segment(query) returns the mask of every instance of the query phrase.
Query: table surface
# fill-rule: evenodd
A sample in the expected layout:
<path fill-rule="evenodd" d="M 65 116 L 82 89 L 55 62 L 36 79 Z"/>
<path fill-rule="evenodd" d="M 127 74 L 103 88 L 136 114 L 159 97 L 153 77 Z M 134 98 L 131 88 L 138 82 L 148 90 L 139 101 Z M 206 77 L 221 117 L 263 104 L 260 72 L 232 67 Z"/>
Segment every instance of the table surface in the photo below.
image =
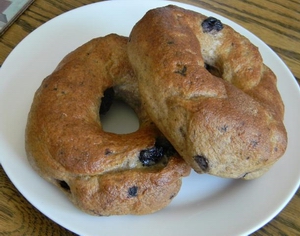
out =
<path fill-rule="evenodd" d="M 256 35 L 272 48 L 287 65 L 294 75 L 299 84 L 300 81 L 300 2 L 296 0 L 247 0 L 243 1 L 237 0 L 180 0 L 184 2 L 215 12 L 228 18 L 236 22 Z M 63 228 L 43 215 L 24 198 L 13 185 L 3 170 L 2 166 L 0 166 L 0 235 L 74 235 L 73 233 Z M 100 1 L 92 0 L 36 0 L 0 38 L 0 66 L 9 54 L 22 39 L 35 29 L 50 19 L 67 11 L 84 5 Z M 252 234 L 256 236 L 261 235 L 300 235 L 300 191 L 299 189 L 288 204 L 276 217 L 263 227 Z"/>

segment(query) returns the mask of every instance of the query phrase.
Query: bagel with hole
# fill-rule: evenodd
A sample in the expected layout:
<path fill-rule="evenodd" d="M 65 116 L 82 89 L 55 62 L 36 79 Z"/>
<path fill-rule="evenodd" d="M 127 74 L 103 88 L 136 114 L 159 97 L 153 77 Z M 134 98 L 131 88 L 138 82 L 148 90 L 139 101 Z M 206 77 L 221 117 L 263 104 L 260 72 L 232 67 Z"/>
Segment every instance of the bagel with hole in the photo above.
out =
<path fill-rule="evenodd" d="M 262 175 L 284 154 L 287 144 L 287 134 L 283 123 L 284 113 L 284 106 L 277 88 L 275 75 L 264 63 L 257 47 L 252 44 L 249 40 L 215 18 L 207 16 L 171 5 L 151 10 L 133 27 L 129 37 L 128 50 L 129 59 L 138 78 L 140 94 L 150 117 L 179 153 L 194 170 L 199 173 L 204 173 L 227 178 L 236 178 L 253 179 Z"/>
<path fill-rule="evenodd" d="M 66 56 L 59 64 L 53 73 L 43 80 L 41 85 L 35 94 L 27 122 L 25 143 L 27 156 L 30 164 L 41 176 L 61 189 L 78 208 L 92 215 L 100 215 L 149 214 L 166 207 L 177 194 L 181 186 L 181 178 L 190 174 L 190 168 L 164 137 L 149 118 L 141 101 L 136 79 L 134 75 L 127 56 L 127 38 L 112 34 L 107 36 L 94 39 L 78 48 Z M 128 134 L 116 134 L 103 131 L 100 119 L 99 110 L 102 114 L 108 110 L 113 94 L 118 99 L 122 99 L 132 107 L 138 116 L 140 123 L 139 130 Z"/>

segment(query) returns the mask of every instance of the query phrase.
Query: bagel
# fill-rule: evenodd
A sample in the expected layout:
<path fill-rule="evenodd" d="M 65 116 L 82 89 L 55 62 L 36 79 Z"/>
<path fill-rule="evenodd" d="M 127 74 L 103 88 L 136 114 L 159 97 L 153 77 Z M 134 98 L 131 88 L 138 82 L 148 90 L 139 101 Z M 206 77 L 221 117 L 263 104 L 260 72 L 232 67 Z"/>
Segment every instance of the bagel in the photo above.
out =
<path fill-rule="evenodd" d="M 262 175 L 284 154 L 287 144 L 287 134 L 283 123 L 284 113 L 284 105 L 277 89 L 277 79 L 273 72 L 265 65 L 257 47 L 253 45 L 250 41 L 214 17 L 208 17 L 198 13 L 171 5 L 150 10 L 133 28 L 129 36 L 128 51 L 129 60 L 138 78 L 140 93 L 146 109 L 151 119 L 172 144 L 178 152 L 197 173 L 204 173 L 227 178 L 236 178 L 253 179 Z"/>
<path fill-rule="evenodd" d="M 32 166 L 41 176 L 61 189 L 76 206 L 85 212 L 94 215 L 101 215 L 148 214 L 166 207 L 177 194 L 181 186 L 181 178 L 190 174 L 190 168 L 186 163 L 175 151 L 149 118 L 141 102 L 136 79 L 132 71 L 127 55 L 127 38 L 113 34 L 106 36 L 94 39 L 81 46 L 66 56 L 59 64 L 52 74 L 45 78 L 35 94 L 29 114 L 26 128 L 25 143 L 26 151 L 29 162 Z M 113 94 L 127 103 L 135 110 L 141 124 L 137 131 L 127 134 L 116 134 L 103 131 L 100 119 L 99 110 L 104 113 L 109 107 L 109 99 Z"/>

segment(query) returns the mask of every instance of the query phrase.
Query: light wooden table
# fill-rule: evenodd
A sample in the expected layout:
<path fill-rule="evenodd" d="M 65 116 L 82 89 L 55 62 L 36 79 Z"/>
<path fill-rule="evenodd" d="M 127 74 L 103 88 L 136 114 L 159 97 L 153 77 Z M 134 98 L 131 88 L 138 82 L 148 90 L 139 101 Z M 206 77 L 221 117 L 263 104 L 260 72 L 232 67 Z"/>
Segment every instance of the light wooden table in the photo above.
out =
<path fill-rule="evenodd" d="M 215 12 L 232 20 L 249 30 L 260 38 L 272 48 L 282 59 L 290 69 L 299 83 L 300 75 L 300 2 L 296 0 L 247 0 L 243 1 L 235 0 L 183 0 L 180 2 L 185 2 Z M 0 165 L 0 235 L 72 235 L 74 234 L 58 225 L 46 217 L 33 207 L 18 191 L 13 185 L 6 175 Z M 99 1 L 91 0 L 36 0 L 19 18 L 0 39 L 0 65 L 19 42 L 32 31 L 50 19 L 67 11 L 84 5 Z M 300 191 L 299 189 L 287 206 L 271 222 L 251 235 L 300 235 Z"/>

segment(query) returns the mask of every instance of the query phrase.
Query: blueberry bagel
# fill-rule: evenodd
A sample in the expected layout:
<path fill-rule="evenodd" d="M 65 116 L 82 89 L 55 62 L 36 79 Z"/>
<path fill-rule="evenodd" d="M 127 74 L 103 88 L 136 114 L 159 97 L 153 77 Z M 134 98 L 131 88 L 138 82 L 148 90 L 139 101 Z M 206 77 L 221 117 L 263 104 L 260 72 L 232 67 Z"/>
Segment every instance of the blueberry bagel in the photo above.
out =
<path fill-rule="evenodd" d="M 168 205 L 177 194 L 181 186 L 181 177 L 189 175 L 190 167 L 177 154 L 171 145 L 162 135 L 147 115 L 141 102 L 136 80 L 129 63 L 126 50 L 127 38 L 113 34 L 105 37 L 93 39 L 69 54 L 63 59 L 52 74 L 45 78 L 35 95 L 29 115 L 26 130 L 26 150 L 29 162 L 40 175 L 61 189 L 71 200 L 78 207 L 89 214 L 98 215 L 148 214 L 159 210 Z M 139 131 L 127 134 L 116 134 L 103 131 L 99 114 L 108 110 L 110 101 L 114 94 L 117 99 L 122 99 L 134 109 L 140 120 Z"/>
<path fill-rule="evenodd" d="M 283 122 L 284 106 L 277 88 L 275 75 L 264 63 L 257 47 L 252 44 L 249 40 L 215 18 L 205 16 L 201 14 L 174 6 L 168 6 L 150 10 L 133 28 L 129 38 L 128 51 L 129 59 L 138 78 L 140 92 L 147 111 L 150 117 L 179 153 L 196 172 L 209 174 L 229 178 L 239 178 L 252 179 L 260 176 L 268 170 L 285 152 L 287 144 L 287 135 Z"/>

